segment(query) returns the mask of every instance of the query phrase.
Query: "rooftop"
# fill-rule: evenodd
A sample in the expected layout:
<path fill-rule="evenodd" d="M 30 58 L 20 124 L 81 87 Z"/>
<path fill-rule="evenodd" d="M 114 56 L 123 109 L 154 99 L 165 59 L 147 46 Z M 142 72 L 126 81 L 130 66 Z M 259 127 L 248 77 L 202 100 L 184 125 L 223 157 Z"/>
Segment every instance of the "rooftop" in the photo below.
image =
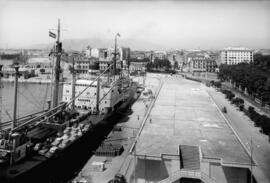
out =
<path fill-rule="evenodd" d="M 227 51 L 254 51 L 252 49 L 241 47 L 227 47 L 229 48 L 225 48 L 222 50 Z"/>

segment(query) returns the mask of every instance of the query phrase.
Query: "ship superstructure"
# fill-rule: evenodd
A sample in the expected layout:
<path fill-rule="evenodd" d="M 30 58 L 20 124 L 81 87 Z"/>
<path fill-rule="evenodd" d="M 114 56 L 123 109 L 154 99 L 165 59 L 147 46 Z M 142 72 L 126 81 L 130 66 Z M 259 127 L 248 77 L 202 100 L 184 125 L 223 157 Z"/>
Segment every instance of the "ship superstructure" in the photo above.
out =
<path fill-rule="evenodd" d="M 94 82 L 92 80 L 82 79 L 77 80 L 75 86 L 75 94 L 77 94 L 84 90 L 87 86 L 88 87 L 75 101 L 75 108 L 79 110 L 85 110 L 90 111 L 94 113 L 100 112 L 102 114 L 108 113 L 115 110 L 118 104 L 124 101 L 127 97 L 126 92 L 127 92 L 126 87 L 128 86 L 129 80 L 123 78 L 119 80 L 109 83 L 106 78 L 104 78 Z M 64 83 L 63 88 L 63 94 L 62 101 L 67 102 L 71 102 L 72 96 L 72 83 Z M 99 103 L 99 107 L 97 110 L 97 103 Z M 89 88 L 88 86 L 93 82 L 93 83 Z"/>

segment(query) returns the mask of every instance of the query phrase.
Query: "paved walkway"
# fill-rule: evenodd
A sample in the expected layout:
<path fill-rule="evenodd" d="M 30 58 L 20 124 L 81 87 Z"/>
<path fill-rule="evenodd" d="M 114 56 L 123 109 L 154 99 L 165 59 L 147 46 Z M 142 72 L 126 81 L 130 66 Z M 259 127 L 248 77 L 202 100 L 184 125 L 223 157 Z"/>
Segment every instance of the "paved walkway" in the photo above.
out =
<path fill-rule="evenodd" d="M 228 120 L 233 128 L 239 136 L 241 140 L 250 153 L 250 142 L 252 137 L 253 145 L 253 159 L 258 163 L 258 167 L 253 167 L 254 175 L 258 181 L 263 183 L 270 182 L 270 155 L 269 157 L 270 151 L 270 144 L 267 136 L 259 132 L 259 128 L 255 127 L 253 121 L 250 120 L 248 116 L 246 116 L 243 112 L 239 111 L 237 107 L 233 105 L 226 99 L 225 100 L 225 95 L 220 92 L 218 92 L 213 88 L 205 87 L 213 99 L 220 109 L 225 105 L 227 109 L 227 114 L 224 115 Z"/>

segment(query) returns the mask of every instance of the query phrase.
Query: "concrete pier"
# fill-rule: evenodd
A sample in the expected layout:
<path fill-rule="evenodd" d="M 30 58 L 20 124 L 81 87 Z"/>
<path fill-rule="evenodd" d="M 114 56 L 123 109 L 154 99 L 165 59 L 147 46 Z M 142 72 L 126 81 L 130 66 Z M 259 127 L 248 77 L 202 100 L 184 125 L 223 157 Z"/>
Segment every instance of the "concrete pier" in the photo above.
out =
<path fill-rule="evenodd" d="M 232 129 L 228 125 L 213 100 L 212 100 L 203 84 L 185 79 L 180 76 L 158 75 L 149 74 L 147 77 L 147 82 L 148 87 L 152 86 L 155 96 L 152 100 L 139 99 L 132 107 L 132 114 L 129 115 L 127 120 L 119 123 L 123 130 L 117 135 L 111 133 L 107 139 L 116 142 L 123 144 L 125 151 L 119 156 L 111 158 L 94 156 L 90 159 L 82 170 L 79 177 L 84 177 L 86 180 L 94 182 L 107 182 L 113 178 L 116 173 L 120 173 L 125 176 L 128 182 L 182 182 L 209 182 L 213 183 L 228 182 L 249 182 L 249 178 L 250 174 L 249 169 L 251 164 L 255 166 L 248 153 L 242 145 Z M 105 170 L 98 172 L 91 170 L 91 166 L 94 161 L 100 161 L 105 162 Z"/>
<path fill-rule="evenodd" d="M 249 170 L 251 161 L 249 155 L 225 120 L 215 104 L 211 99 L 204 86 L 200 83 L 184 79 L 180 76 L 169 76 L 164 80 L 164 84 L 158 96 L 151 112 L 139 137 L 133 152 L 136 158 L 135 174 L 134 169 L 129 181 L 136 182 L 173 182 L 188 178 L 192 180 L 201 180 L 205 182 L 248 182 Z M 199 169 L 197 167 L 199 162 Z"/>

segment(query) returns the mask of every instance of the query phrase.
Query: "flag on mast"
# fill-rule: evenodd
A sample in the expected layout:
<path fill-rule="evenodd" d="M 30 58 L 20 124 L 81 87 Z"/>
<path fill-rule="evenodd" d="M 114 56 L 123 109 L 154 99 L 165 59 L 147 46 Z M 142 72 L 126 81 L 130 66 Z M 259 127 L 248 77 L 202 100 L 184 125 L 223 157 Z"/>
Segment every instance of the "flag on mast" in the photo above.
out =
<path fill-rule="evenodd" d="M 49 36 L 55 39 L 56 39 L 56 34 L 50 31 L 49 32 Z"/>

